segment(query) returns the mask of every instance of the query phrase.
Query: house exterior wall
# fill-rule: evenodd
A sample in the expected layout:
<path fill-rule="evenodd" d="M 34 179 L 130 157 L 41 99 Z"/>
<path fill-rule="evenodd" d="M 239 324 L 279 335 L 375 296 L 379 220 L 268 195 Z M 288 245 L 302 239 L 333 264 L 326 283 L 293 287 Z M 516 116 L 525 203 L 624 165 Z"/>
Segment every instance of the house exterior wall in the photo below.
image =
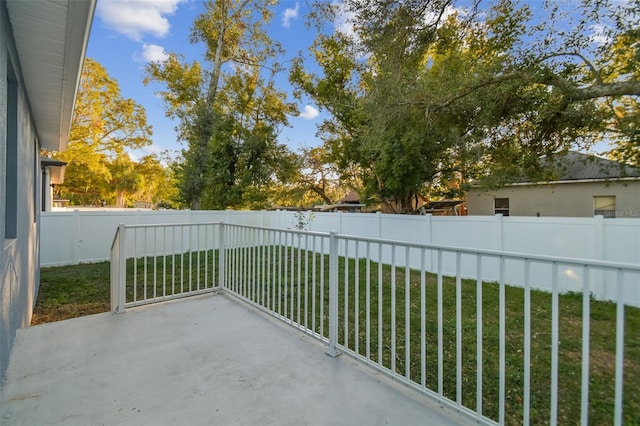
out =
<path fill-rule="evenodd" d="M 40 187 L 41 171 L 39 161 L 39 149 L 36 132 L 27 96 L 23 86 L 19 62 L 8 18 L 5 2 L 0 2 L 0 186 L 0 234 L 2 241 L 0 248 L 0 378 L 4 376 L 9 361 L 9 357 L 17 328 L 28 326 L 30 322 L 39 282 L 38 272 L 39 242 L 38 234 L 40 201 Z M 11 65 L 15 74 L 17 90 L 17 95 L 11 107 L 8 98 L 8 70 Z M 7 127 L 8 105 L 13 110 L 17 125 L 14 134 L 8 134 Z M 7 182 L 7 164 L 15 164 L 15 177 Z M 16 228 L 7 234 L 7 217 L 12 222 L 9 228 Z M 15 153 L 11 155 L 10 143 L 15 149 Z M 11 201 L 11 205 L 7 205 L 7 195 Z"/>
<path fill-rule="evenodd" d="M 494 198 L 509 198 L 509 215 L 514 216 L 570 217 L 594 217 L 594 196 L 616 196 L 615 210 L 617 217 L 636 217 L 640 219 L 640 180 L 629 180 L 622 182 L 581 182 L 535 185 L 518 185 L 505 187 L 489 192 L 473 189 L 468 192 L 467 199 L 468 215 L 494 215 Z"/>

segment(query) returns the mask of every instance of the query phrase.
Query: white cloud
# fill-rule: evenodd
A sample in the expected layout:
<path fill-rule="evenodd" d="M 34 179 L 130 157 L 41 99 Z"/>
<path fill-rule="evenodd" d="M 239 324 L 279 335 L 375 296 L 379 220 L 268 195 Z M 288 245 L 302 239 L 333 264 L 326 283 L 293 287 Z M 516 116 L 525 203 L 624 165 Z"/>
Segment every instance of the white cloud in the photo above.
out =
<path fill-rule="evenodd" d="M 334 24 L 335 31 L 351 37 L 357 39 L 351 20 L 355 17 L 354 13 L 347 10 L 346 6 L 342 3 L 333 3 L 338 8 L 339 12 L 334 19 L 333 26 Z"/>
<path fill-rule="evenodd" d="M 310 105 L 306 105 L 303 112 L 301 112 L 299 116 L 305 119 L 310 120 L 316 118 L 319 114 L 319 113 L 318 109 Z"/>
<path fill-rule="evenodd" d="M 287 28 L 289 28 L 292 20 L 298 17 L 299 8 L 299 4 L 300 3 L 296 2 L 295 8 L 288 8 L 283 12 L 282 25 Z"/>
<path fill-rule="evenodd" d="M 609 29 L 605 25 L 599 24 L 595 24 L 590 27 L 593 32 L 590 38 L 592 42 L 596 44 L 601 46 L 609 43 L 612 41 L 609 33 Z"/>
<path fill-rule="evenodd" d="M 171 15 L 176 11 L 178 4 L 184 0 L 105 0 L 97 2 L 96 14 L 101 18 L 102 22 L 115 31 L 125 35 L 130 38 L 136 41 L 140 41 L 144 34 L 148 34 L 158 37 L 164 37 L 169 31 L 170 25 L 166 15 Z"/>
<path fill-rule="evenodd" d="M 142 57 L 145 62 L 160 62 L 165 61 L 169 57 L 162 46 L 151 44 L 143 44 L 142 49 L 143 47 Z"/>
<path fill-rule="evenodd" d="M 145 153 L 153 155 L 157 155 L 161 154 L 164 150 L 159 146 L 155 144 L 152 144 L 141 149 L 145 152 Z"/>

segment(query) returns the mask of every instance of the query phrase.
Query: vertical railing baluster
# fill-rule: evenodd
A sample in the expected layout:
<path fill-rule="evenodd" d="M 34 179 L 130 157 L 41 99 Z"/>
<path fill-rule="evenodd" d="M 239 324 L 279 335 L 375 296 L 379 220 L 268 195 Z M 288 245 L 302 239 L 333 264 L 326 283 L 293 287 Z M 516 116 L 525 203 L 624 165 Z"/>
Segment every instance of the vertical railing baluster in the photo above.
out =
<path fill-rule="evenodd" d="M 205 225 L 204 238 L 205 244 L 203 252 L 204 252 L 204 289 L 209 288 L 209 270 L 208 266 L 209 262 L 209 231 L 212 225 Z M 213 239 L 213 234 L 212 237 Z"/>
<path fill-rule="evenodd" d="M 383 308 L 382 304 L 383 298 L 383 278 L 382 255 L 383 248 L 381 241 L 378 244 L 378 275 L 377 288 L 378 298 L 377 302 L 378 304 L 377 331 L 378 351 L 378 355 L 377 359 L 379 368 L 383 366 L 383 338 L 382 334 L 383 326 Z"/>
<path fill-rule="evenodd" d="M 137 302 L 137 266 L 138 262 L 137 253 L 138 249 L 137 247 L 138 233 L 138 229 L 134 227 L 133 232 L 134 237 L 133 246 L 133 302 Z"/>
<path fill-rule="evenodd" d="M 251 254 L 252 284 L 253 300 L 256 304 L 260 302 L 260 289 L 258 261 L 259 257 L 258 258 L 260 248 L 259 243 L 259 230 L 254 229 L 252 233 L 253 233 L 252 247 Z"/>
<path fill-rule="evenodd" d="M 196 281 L 196 286 L 197 290 L 200 290 L 200 286 L 201 266 L 200 267 L 201 260 L 201 249 L 200 234 L 201 236 L 200 228 L 200 224 L 195 225 L 196 235 L 196 253 L 197 257 L 196 268 L 197 273 L 196 271 L 197 276 Z"/>
<path fill-rule="evenodd" d="M 226 235 L 225 236 L 226 229 L 225 224 L 222 220 L 218 226 L 219 230 L 218 253 L 218 285 L 220 289 L 225 289 L 227 288 L 225 275 L 226 271 L 225 258 L 226 260 L 226 252 L 225 247 L 226 243 L 225 239 Z"/>
<path fill-rule="evenodd" d="M 391 248 L 391 370 L 394 374 L 396 371 L 396 245 L 392 243 Z"/>
<path fill-rule="evenodd" d="M 370 289 L 371 281 L 371 274 L 370 243 L 368 240 L 366 243 L 366 298 L 365 302 L 366 328 L 366 336 L 365 340 L 366 348 L 366 359 L 369 360 L 371 359 L 371 323 L 371 293 Z"/>
<path fill-rule="evenodd" d="M 443 346 L 444 342 L 443 337 L 443 273 L 442 269 L 443 253 L 441 249 L 438 249 L 437 260 L 437 298 L 438 314 L 437 318 L 438 324 L 438 335 L 437 339 L 438 357 L 438 394 L 440 398 L 444 398 L 443 387 Z"/>
<path fill-rule="evenodd" d="M 476 255 L 476 411 L 478 418 L 482 418 L 483 406 L 483 290 L 482 267 L 482 255 Z"/>
<path fill-rule="evenodd" d="M 153 298 L 155 299 L 157 296 L 157 226 L 151 229 L 153 229 Z"/>
<path fill-rule="evenodd" d="M 278 312 L 276 309 L 276 284 L 277 280 L 276 271 L 276 258 L 277 248 L 275 243 L 276 241 L 276 231 L 269 231 L 270 239 L 270 246 L 269 244 L 271 263 L 270 283 L 271 291 L 271 304 L 273 312 Z"/>
<path fill-rule="evenodd" d="M 456 402 L 458 407 L 462 407 L 462 294 L 461 271 L 461 251 L 456 251 Z"/>
<path fill-rule="evenodd" d="M 163 296 L 166 296 L 166 257 L 167 255 L 166 248 L 167 250 L 166 226 L 163 226 L 163 254 L 162 252 L 163 258 L 163 273 L 162 271 L 163 279 Z"/>
<path fill-rule="evenodd" d="M 118 305 L 115 313 L 121 313 L 125 312 L 126 292 L 126 238 L 127 236 L 126 227 L 123 223 L 119 225 L 118 268 Z"/>
<path fill-rule="evenodd" d="M 625 309 L 624 278 L 622 269 L 617 269 L 616 315 L 616 354 L 615 377 L 615 407 L 614 411 L 615 415 L 614 422 L 615 426 L 619 426 L 624 423 L 623 412 L 623 403 L 624 389 L 623 385 L 624 375 L 624 342 L 625 320 Z"/>
<path fill-rule="evenodd" d="M 233 286 L 234 290 L 237 294 L 241 294 L 241 285 L 242 281 L 241 270 L 241 248 L 240 243 L 241 239 L 240 228 L 234 225 L 233 230 L 233 251 L 234 261 L 233 265 L 234 269 Z"/>
<path fill-rule="evenodd" d="M 176 295 L 175 294 L 175 264 L 176 242 L 176 226 L 172 226 L 172 249 L 171 247 L 172 252 L 171 256 L 172 274 L 172 294 Z"/>
<path fill-rule="evenodd" d="M 316 283 L 317 275 L 317 248 L 316 250 L 317 239 L 316 235 L 312 235 L 312 247 L 313 247 L 311 255 L 312 255 L 312 274 L 311 283 L 312 291 L 312 305 L 311 312 L 312 310 L 311 321 L 311 326 L 313 333 L 317 333 L 316 325 L 317 299 L 316 295 L 317 287 Z"/>
<path fill-rule="evenodd" d="M 499 257 L 499 420 L 500 424 L 505 424 L 505 395 L 506 391 L 505 387 L 506 381 L 506 307 L 505 271 L 505 258 L 502 256 Z"/>
<path fill-rule="evenodd" d="M 247 232 L 246 228 L 240 228 L 240 237 L 238 241 L 237 241 L 240 245 L 239 253 L 240 259 L 239 266 L 240 288 L 240 294 L 243 298 L 247 296 L 247 280 L 246 257 L 246 250 Z"/>
<path fill-rule="evenodd" d="M 421 388 L 426 390 L 426 270 L 425 259 L 426 251 L 423 247 L 421 250 L 420 273 L 420 337 L 420 366 Z"/>
<path fill-rule="evenodd" d="M 320 278 L 320 335 L 324 338 L 324 320 L 325 292 L 325 251 L 324 253 L 325 245 L 325 238 L 322 236 L 320 244 L 320 251 L 321 255 L 320 260 L 320 269 L 321 273 Z"/>
<path fill-rule="evenodd" d="M 551 346 L 551 392 L 550 415 L 550 424 L 554 425 L 557 424 L 558 394 L 558 367 L 559 325 L 559 305 L 558 282 L 558 264 L 555 262 L 552 263 L 552 323 Z"/>
<path fill-rule="evenodd" d="M 192 226 L 190 223 L 188 226 L 187 224 L 188 234 L 188 261 L 189 265 L 188 278 L 188 291 L 191 292 L 192 290 L 192 273 L 193 269 L 192 248 Z"/>
<path fill-rule="evenodd" d="M 354 350 L 357 355 L 359 355 L 359 320 L 359 299 L 360 295 L 359 290 L 360 285 L 359 270 L 359 248 L 360 244 L 357 240 L 355 243 L 355 250 L 354 283 L 354 333 L 355 339 L 354 346 Z"/>
<path fill-rule="evenodd" d="M 583 304 L 582 309 L 582 348 L 581 395 L 581 425 L 588 425 L 589 405 L 589 380 L 590 372 L 589 368 L 590 358 L 590 290 L 589 284 L 590 276 L 590 271 L 589 267 L 585 265 L 582 269 L 583 286 L 582 291 Z"/>
<path fill-rule="evenodd" d="M 336 348 L 338 336 L 338 262 L 338 248 L 337 233 L 331 230 L 329 238 L 329 347 L 327 352 L 329 355 L 334 357 L 338 355 L 338 352 Z"/>
<path fill-rule="evenodd" d="M 263 230 L 259 230 L 258 253 L 257 260 L 258 272 L 259 298 L 259 304 L 262 306 L 268 307 L 265 296 L 266 286 L 265 268 L 267 260 L 265 257 L 266 255 L 266 249 L 264 241 L 265 241 L 266 230 L 262 229 Z"/>
<path fill-rule="evenodd" d="M 308 330 L 310 329 L 308 320 L 309 310 L 309 293 L 308 295 L 309 287 L 309 260 L 308 256 L 309 250 L 308 244 L 309 245 L 308 235 L 306 233 L 304 236 L 304 246 L 303 253 L 304 251 L 303 276 L 304 276 L 303 281 L 304 286 L 303 291 L 303 303 L 304 317 L 303 315 L 304 323 L 304 328 Z"/>
<path fill-rule="evenodd" d="M 295 323 L 295 298 L 296 294 L 295 289 L 296 282 L 295 273 L 296 260 L 295 239 L 295 235 L 292 233 L 290 233 L 291 240 L 290 245 L 291 262 L 290 263 L 290 288 L 289 286 L 290 294 L 290 320 L 292 324 Z"/>
<path fill-rule="evenodd" d="M 254 280 L 252 266 L 253 245 L 252 242 L 253 234 L 253 230 L 249 228 L 245 228 L 244 251 L 244 255 L 245 261 L 244 265 L 245 271 L 244 275 L 245 277 L 245 292 L 244 297 L 251 301 L 254 301 Z"/>
<path fill-rule="evenodd" d="M 256 291 L 255 268 L 255 246 L 254 242 L 255 234 L 255 230 L 251 229 L 247 229 L 250 237 L 247 241 L 248 241 L 249 247 L 247 247 L 247 275 L 249 280 L 248 285 L 249 285 L 248 296 L 249 300 L 255 302 L 256 298 Z"/>
<path fill-rule="evenodd" d="M 297 244 L 297 256 L 296 260 L 297 272 L 296 287 L 297 311 L 297 322 L 298 326 L 302 327 L 301 312 L 301 301 L 302 271 L 302 254 L 301 245 L 302 234 L 296 234 Z"/>
<path fill-rule="evenodd" d="M 144 293 L 143 300 L 147 301 L 147 291 L 148 269 L 147 265 L 148 261 L 147 255 L 148 253 L 147 242 L 148 244 L 147 232 L 147 228 L 144 228 L 144 268 L 143 270 L 144 274 L 143 287 Z"/>
<path fill-rule="evenodd" d="M 343 294 L 344 302 L 344 328 L 344 344 L 345 348 L 349 349 L 349 320 L 349 279 L 348 275 L 349 271 L 349 247 L 348 240 L 344 240 L 344 296 Z"/>
<path fill-rule="evenodd" d="M 524 363 L 523 367 L 524 371 L 523 408 L 523 426 L 528 426 L 530 423 L 530 409 L 531 401 L 530 397 L 531 377 L 530 371 L 531 359 L 531 296 L 530 273 L 530 260 L 525 258 L 524 267 L 524 343 Z"/>
<path fill-rule="evenodd" d="M 180 292 L 184 294 L 184 255 L 185 251 L 184 242 L 184 230 L 185 226 L 181 224 L 180 229 L 180 277 L 181 275 L 180 282 Z"/>
<path fill-rule="evenodd" d="M 288 246 L 289 234 L 285 233 L 284 236 L 284 254 L 283 277 L 283 301 L 284 317 L 288 318 L 289 313 L 288 306 L 289 294 L 288 296 L 289 286 L 288 280 L 289 258 L 289 248 Z"/>
<path fill-rule="evenodd" d="M 216 237 L 216 224 L 211 224 L 211 288 L 215 288 L 218 282 L 218 277 L 216 274 L 216 245 L 215 241 Z"/>
<path fill-rule="evenodd" d="M 410 356 L 411 352 L 410 337 L 411 333 L 410 318 L 410 277 L 411 273 L 410 266 L 410 250 L 408 245 L 405 248 L 405 317 L 405 378 L 408 383 L 410 380 Z"/>
<path fill-rule="evenodd" d="M 278 268 L 278 296 L 277 301 L 278 309 L 278 313 L 282 316 L 282 285 L 283 281 L 282 272 L 283 264 L 282 253 L 283 249 L 282 240 L 282 231 L 278 231 L 278 260 L 277 264 Z"/>
<path fill-rule="evenodd" d="M 309 330 L 308 313 L 309 298 L 308 295 L 308 286 L 309 272 L 308 259 L 309 247 L 308 234 L 305 234 L 304 264 L 304 327 Z"/>

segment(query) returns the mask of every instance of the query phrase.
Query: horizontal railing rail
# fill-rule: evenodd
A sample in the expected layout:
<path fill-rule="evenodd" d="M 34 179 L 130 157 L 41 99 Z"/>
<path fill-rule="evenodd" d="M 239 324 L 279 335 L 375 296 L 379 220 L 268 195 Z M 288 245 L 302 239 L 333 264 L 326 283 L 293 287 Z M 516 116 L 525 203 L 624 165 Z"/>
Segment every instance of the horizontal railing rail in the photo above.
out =
<path fill-rule="evenodd" d="M 629 294 L 637 294 L 640 283 L 640 265 L 434 245 L 325 233 L 217 223 L 189 226 L 183 224 L 147 227 L 138 225 L 118 230 L 111 261 L 121 264 L 126 250 L 129 286 L 126 292 L 126 307 L 174 296 L 174 278 L 181 273 L 179 297 L 219 288 L 327 343 L 329 355 L 348 354 L 405 384 L 487 424 L 574 423 L 633 423 L 640 406 L 640 398 L 635 390 L 640 383 L 640 309 L 628 305 Z M 134 289 L 148 285 L 136 278 L 149 258 L 153 258 L 153 285 L 160 295 L 142 289 L 143 298 Z M 610 287 L 613 301 L 594 301 L 591 287 Z M 165 262 L 178 269 L 167 277 Z M 171 294 L 166 294 L 167 282 L 171 282 Z M 573 291 L 566 292 L 567 279 Z M 142 275 L 149 275 L 150 265 Z"/>

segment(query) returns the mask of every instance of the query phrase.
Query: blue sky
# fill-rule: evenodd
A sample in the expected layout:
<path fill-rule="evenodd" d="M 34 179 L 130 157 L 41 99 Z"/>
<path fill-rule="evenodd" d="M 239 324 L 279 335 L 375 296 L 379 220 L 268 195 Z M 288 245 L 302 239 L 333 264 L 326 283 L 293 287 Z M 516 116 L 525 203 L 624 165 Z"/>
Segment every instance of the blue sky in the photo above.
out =
<path fill-rule="evenodd" d="M 132 154 L 137 158 L 147 153 L 157 153 L 164 150 L 177 151 L 185 147 L 177 141 L 174 129 L 176 124 L 166 117 L 163 102 L 155 93 L 164 88 L 159 84 L 143 86 L 145 64 L 154 60 L 161 60 L 168 51 L 183 54 L 189 61 L 202 60 L 204 46 L 190 44 L 188 40 L 191 24 L 198 15 L 203 12 L 203 0 L 99 0 L 90 37 L 87 55 L 102 64 L 110 75 L 118 81 L 123 96 L 134 100 L 146 109 L 148 123 L 153 126 L 153 145 Z M 281 43 L 287 52 L 282 62 L 292 59 L 301 51 L 306 52 L 315 37 L 315 32 L 305 27 L 304 20 L 309 8 L 307 0 L 281 0 L 275 11 L 269 30 L 271 37 Z M 297 103 L 301 115 L 289 117 L 290 127 L 282 129 L 279 140 L 294 150 L 304 146 L 318 146 L 322 142 L 316 137 L 317 125 L 327 116 L 311 101 Z M 598 23 L 591 27 L 591 38 L 596 43 L 601 43 L 602 24 Z M 287 76 L 283 74 L 278 80 L 283 90 L 290 92 Z M 576 4 L 576 0 L 564 0 L 559 3 L 568 10 Z M 542 6 L 542 0 L 535 0 L 530 3 L 534 10 Z M 623 5 L 627 0 L 613 0 Z M 602 143 L 601 150 L 606 150 L 606 143 Z M 336 22 L 336 26 L 342 26 L 345 22 Z"/>
<path fill-rule="evenodd" d="M 90 36 L 87 55 L 103 65 L 111 77 L 118 81 L 123 96 L 134 100 L 145 108 L 148 122 L 153 126 L 153 145 L 132 154 L 137 158 L 147 153 L 155 153 L 166 150 L 178 151 L 184 147 L 178 142 L 174 131 L 175 123 L 166 117 L 163 101 L 155 94 L 163 87 L 159 85 L 143 86 L 145 64 L 153 60 L 161 60 L 167 52 L 181 53 L 189 60 L 202 60 L 204 46 L 189 44 L 188 37 L 192 22 L 203 10 L 203 0 L 99 0 Z M 316 35 L 304 27 L 304 17 L 308 10 L 307 1 L 282 0 L 276 10 L 269 30 L 272 38 L 278 40 L 287 51 L 285 60 L 294 58 L 301 50 L 306 51 Z M 301 114 L 290 118 L 290 127 L 282 129 L 279 142 L 285 143 L 295 150 L 303 146 L 317 146 L 321 142 L 315 137 L 316 125 L 323 119 L 316 106 L 310 102 L 297 103 Z M 289 92 L 290 88 L 284 75 L 280 80 L 283 88 Z"/>

